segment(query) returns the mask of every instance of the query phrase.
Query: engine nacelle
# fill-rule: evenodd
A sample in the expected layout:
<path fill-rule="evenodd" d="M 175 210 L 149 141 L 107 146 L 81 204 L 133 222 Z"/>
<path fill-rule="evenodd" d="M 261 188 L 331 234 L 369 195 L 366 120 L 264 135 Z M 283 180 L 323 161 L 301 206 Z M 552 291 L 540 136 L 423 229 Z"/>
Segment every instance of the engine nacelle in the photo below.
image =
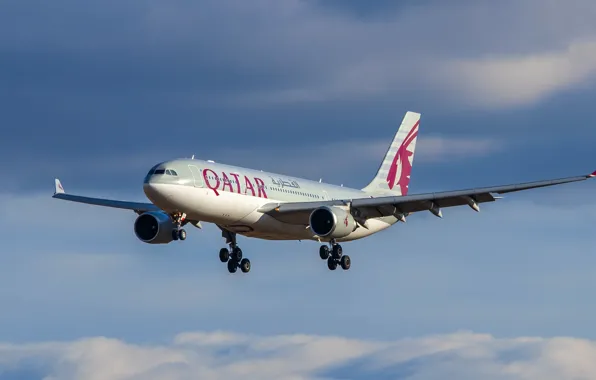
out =
<path fill-rule="evenodd" d="M 343 209 L 336 207 L 332 207 L 322 206 L 322 207 L 315 209 L 311 214 L 309 218 L 310 227 L 314 234 L 320 237 L 338 238 L 342 238 L 347 236 L 356 229 L 357 225 L 356 222 L 350 213 Z"/>
<path fill-rule="evenodd" d="M 167 244 L 174 240 L 173 237 L 173 232 L 176 228 L 175 224 L 169 216 L 162 212 L 146 212 L 137 217 L 134 224 L 134 232 L 138 239 L 149 244 Z"/>

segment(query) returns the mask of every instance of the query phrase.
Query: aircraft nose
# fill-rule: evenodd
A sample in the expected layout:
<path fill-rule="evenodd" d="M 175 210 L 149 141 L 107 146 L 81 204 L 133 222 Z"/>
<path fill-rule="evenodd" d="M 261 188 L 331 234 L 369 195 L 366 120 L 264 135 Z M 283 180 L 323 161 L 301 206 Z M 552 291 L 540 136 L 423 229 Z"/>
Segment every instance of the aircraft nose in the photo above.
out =
<path fill-rule="evenodd" d="M 152 201 L 155 205 L 161 203 L 169 198 L 169 193 L 163 184 L 152 182 L 150 181 L 143 184 L 143 190 L 148 199 Z"/>
<path fill-rule="evenodd" d="M 153 200 L 153 198 L 159 193 L 154 183 L 149 182 L 145 182 L 143 185 L 143 190 L 145 194 L 149 199 Z"/>

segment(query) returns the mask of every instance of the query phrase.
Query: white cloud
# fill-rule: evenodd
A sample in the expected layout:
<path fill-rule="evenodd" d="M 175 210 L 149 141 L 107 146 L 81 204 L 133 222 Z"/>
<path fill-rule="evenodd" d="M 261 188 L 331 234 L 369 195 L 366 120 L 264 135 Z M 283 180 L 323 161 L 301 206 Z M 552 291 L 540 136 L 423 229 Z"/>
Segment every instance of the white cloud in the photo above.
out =
<path fill-rule="evenodd" d="M 540 0 L 485 2 L 428 2 L 422 5 L 392 7 L 374 17 L 362 17 L 327 6 L 318 1 L 234 0 L 225 2 L 209 0 L 190 2 L 181 0 L 168 2 L 150 1 L 141 6 L 130 4 L 125 7 L 116 2 L 93 2 L 80 10 L 81 18 L 71 18 L 61 14 L 44 17 L 56 11 L 49 6 L 35 15 L 17 10 L 2 13 L 7 28 L 0 42 L 3 46 L 60 46 L 61 50 L 85 55 L 99 53 L 106 67 L 112 64 L 136 68 L 140 59 L 144 64 L 144 71 L 129 74 L 140 79 L 139 88 L 156 88 L 168 102 L 231 103 L 260 105 L 388 98 L 392 99 L 422 96 L 425 102 L 431 99 L 444 103 L 480 107 L 509 107 L 528 104 L 577 86 L 593 78 L 596 66 L 594 50 L 596 31 L 593 21 L 596 11 L 595 2 L 587 0 Z M 66 28 L 54 28 L 54 19 L 61 20 Z M 77 35 L 69 32 L 80 29 L 85 24 L 85 34 Z M 37 28 L 17 28 L 25 22 Z M 103 26 L 108 23 L 112 26 L 107 34 Z M 119 56 L 117 61 L 105 58 Z"/>
<path fill-rule="evenodd" d="M 217 331 L 213 332 L 183 333 L 167 344 L 139 345 L 102 337 L 81 339 L 73 342 L 58 342 L 23 344 L 0 344 L 0 374 L 18 376 L 35 372 L 35 377 L 56 380 L 85 379 L 119 380 L 138 379 L 224 379 L 237 378 L 266 380 L 271 379 L 397 378 L 402 379 L 458 379 L 527 380 L 592 379 L 596 377 L 596 341 L 571 338 L 496 338 L 490 335 L 464 332 L 391 341 L 369 341 L 330 336 L 293 335 L 258 336 Z"/>
<path fill-rule="evenodd" d="M 3 13 L 7 31 L 0 43 L 4 46 L 60 46 L 62 50 L 86 55 L 100 53 L 101 58 L 119 56 L 118 61 L 102 61 L 107 66 L 115 63 L 120 71 L 123 63 L 135 69 L 139 60 L 145 63 L 144 71 L 129 75 L 140 78 L 139 88 L 157 88 L 168 101 L 187 102 L 261 105 L 388 98 L 399 99 L 422 96 L 425 102 L 431 99 L 443 103 L 479 107 L 510 107 L 528 104 L 577 86 L 593 78 L 596 66 L 594 50 L 596 31 L 593 21 L 596 11 L 595 2 L 587 0 L 542 0 L 444 3 L 435 1 L 413 6 L 394 6 L 372 17 L 360 17 L 316 1 L 234 0 L 225 2 L 209 0 L 190 2 L 181 0 L 164 3 L 152 0 L 141 6 L 130 4 L 126 7 L 114 2 L 93 2 L 80 10 L 81 18 L 71 18 L 59 13 L 54 16 L 68 27 L 58 29 L 43 16 L 56 11 L 49 6 L 35 15 L 17 11 Z M 79 29 L 85 24 L 85 34 L 74 37 L 69 31 Z M 18 23 L 30 23 L 37 28 L 17 28 Z M 107 22 L 112 26 L 108 34 L 103 27 Z"/>
<path fill-rule="evenodd" d="M 485 157 L 497 152 L 502 148 L 501 142 L 493 139 L 467 138 L 452 138 L 434 137 L 420 137 L 417 144 L 417 157 L 419 161 L 428 162 L 440 162 L 451 161 L 459 159 Z"/>
<path fill-rule="evenodd" d="M 442 137 L 434 136 L 420 136 L 417 141 L 416 154 L 415 158 L 416 162 L 439 162 L 448 160 L 472 158 L 487 156 L 499 151 L 502 147 L 499 141 L 493 139 L 479 138 Z M 353 159 L 353 164 L 363 160 L 378 163 L 382 161 L 391 140 L 366 141 L 349 141 L 329 144 L 321 148 L 321 153 L 313 155 L 316 157 L 324 157 L 326 151 L 330 162 L 333 162 L 332 157 L 338 157 L 337 152 L 354 152 Z M 345 165 L 350 166 L 345 157 L 342 157 L 342 162 L 335 162 L 335 167 L 340 167 L 342 163 Z"/>
<path fill-rule="evenodd" d="M 596 31 L 589 15 L 595 15 L 594 3 L 582 0 L 563 2 L 558 1 L 492 2 L 463 2 L 446 5 L 438 3 L 426 6 L 403 7 L 385 13 L 383 17 L 359 18 L 348 13 L 330 11 L 310 2 L 279 2 L 264 0 L 256 4 L 220 7 L 208 1 L 210 11 L 234 25 L 249 25 L 246 31 L 240 28 L 213 33 L 231 44 L 220 44 L 214 55 L 222 62 L 233 62 L 236 67 L 287 73 L 282 78 L 287 81 L 267 85 L 265 90 L 249 89 L 231 97 L 234 103 L 248 105 L 355 100 L 418 96 L 422 93 L 425 99 L 434 98 L 442 103 L 487 108 L 513 107 L 530 104 L 582 84 L 594 78 L 596 71 Z M 171 16 L 182 11 L 171 8 L 167 20 L 156 14 L 151 31 L 157 28 L 168 36 L 174 26 L 178 31 L 180 19 Z M 200 101 L 209 101 L 215 99 L 209 95 Z M 560 20 L 574 20 L 564 24 Z M 208 22 L 204 28 L 212 30 Z M 189 37 L 201 41 L 202 37 Z"/>
<path fill-rule="evenodd" d="M 488 106 L 505 107 L 535 103 L 555 93 L 574 87 L 583 87 L 594 82 L 596 71 L 596 39 L 584 42 L 571 42 L 566 49 L 541 53 L 530 52 L 525 54 L 516 55 L 490 56 L 484 58 L 456 61 L 449 65 L 444 79 L 448 79 L 454 88 L 460 87 L 471 103 L 476 103 L 481 106 Z"/>
<path fill-rule="evenodd" d="M 352 181 L 354 172 L 362 173 L 368 171 L 369 175 L 365 179 L 372 178 L 383 158 L 393 137 L 393 131 L 386 139 L 357 141 L 351 140 L 308 145 L 292 145 L 279 147 L 275 146 L 269 147 L 264 151 L 258 151 L 246 149 L 222 149 L 219 153 L 220 157 L 209 157 L 216 161 L 228 164 L 238 165 L 303 177 L 316 180 L 321 177 L 336 180 L 346 179 Z M 418 138 L 415 164 L 450 161 L 490 156 L 503 148 L 501 142 L 495 139 L 467 137 L 444 137 L 424 135 Z M 275 156 L 275 161 L 269 158 Z M 358 185 L 352 182 L 353 186 Z"/>

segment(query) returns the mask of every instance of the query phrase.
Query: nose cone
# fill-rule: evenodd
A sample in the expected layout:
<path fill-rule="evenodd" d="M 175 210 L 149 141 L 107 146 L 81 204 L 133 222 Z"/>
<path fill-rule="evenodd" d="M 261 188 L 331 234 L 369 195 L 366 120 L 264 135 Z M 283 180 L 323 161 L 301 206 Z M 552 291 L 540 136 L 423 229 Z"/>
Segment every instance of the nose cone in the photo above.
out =
<path fill-rule="evenodd" d="M 158 190 L 154 183 L 149 182 L 145 182 L 143 185 L 143 190 L 145 194 L 149 199 L 153 200 L 153 198 L 159 194 Z"/>
<path fill-rule="evenodd" d="M 173 194 L 180 185 L 184 185 L 187 178 L 185 171 L 185 166 L 175 161 L 169 161 L 155 165 L 147 174 L 144 180 L 143 189 L 145 194 L 154 204 L 163 209 L 170 206 L 173 198 Z"/>
<path fill-rule="evenodd" d="M 153 203 L 161 207 L 166 204 L 169 200 L 171 196 L 169 186 L 166 184 L 149 181 L 143 184 L 143 190 L 148 199 Z"/>

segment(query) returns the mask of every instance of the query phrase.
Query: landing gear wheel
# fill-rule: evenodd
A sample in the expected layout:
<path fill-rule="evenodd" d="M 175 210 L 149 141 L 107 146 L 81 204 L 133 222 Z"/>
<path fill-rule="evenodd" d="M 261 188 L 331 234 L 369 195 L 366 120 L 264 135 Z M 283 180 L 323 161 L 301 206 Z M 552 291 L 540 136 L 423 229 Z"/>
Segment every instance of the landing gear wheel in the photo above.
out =
<path fill-rule="evenodd" d="M 243 273 L 247 273 L 249 272 L 251 268 L 251 264 L 249 259 L 245 258 L 241 260 L 240 265 L 241 270 Z"/>
<path fill-rule="evenodd" d="M 332 257 L 337 260 L 338 260 L 342 257 L 343 251 L 341 245 L 337 244 L 333 245 L 332 253 Z"/>
<path fill-rule="evenodd" d="M 320 257 L 322 260 L 326 260 L 328 259 L 330 255 L 330 251 L 328 246 L 326 245 L 322 245 L 320 248 Z"/>
<path fill-rule="evenodd" d="M 219 257 L 221 262 L 223 263 L 228 262 L 228 261 L 230 257 L 230 253 L 228 249 L 226 248 L 222 248 L 219 253 Z"/>
<path fill-rule="evenodd" d="M 347 255 L 344 256 L 343 255 L 340 261 L 340 264 L 343 270 L 349 270 L 351 265 L 351 260 L 349 256 Z"/>
<path fill-rule="evenodd" d="M 334 270 L 337 268 L 338 262 L 334 259 L 330 257 L 327 261 L 328 267 L 328 269 L 333 271 Z"/>
<path fill-rule="evenodd" d="M 227 262 L 227 266 L 228 270 L 230 273 L 234 273 L 236 272 L 238 267 L 238 263 L 232 260 L 231 260 Z"/>
<path fill-rule="evenodd" d="M 243 257 L 243 255 L 242 250 L 238 247 L 234 247 L 232 251 L 232 260 L 233 260 L 237 263 L 241 261 Z"/>
<path fill-rule="evenodd" d="M 176 241 L 179 239 L 178 231 L 177 230 L 173 230 L 172 233 L 172 238 L 175 242 Z"/>
<path fill-rule="evenodd" d="M 179 240 L 183 241 L 186 240 L 186 231 L 184 229 L 180 229 L 178 232 L 178 236 Z"/>

